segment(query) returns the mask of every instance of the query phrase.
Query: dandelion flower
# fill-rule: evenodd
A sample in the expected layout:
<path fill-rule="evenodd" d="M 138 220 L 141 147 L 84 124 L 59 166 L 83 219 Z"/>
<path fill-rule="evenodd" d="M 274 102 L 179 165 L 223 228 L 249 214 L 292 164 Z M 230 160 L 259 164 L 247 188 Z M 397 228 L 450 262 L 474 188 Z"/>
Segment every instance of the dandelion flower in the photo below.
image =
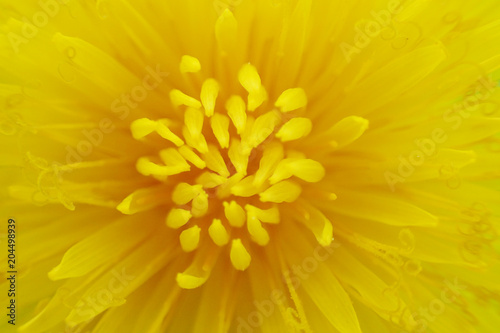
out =
<path fill-rule="evenodd" d="M 497 234 L 500 210 L 500 96 L 498 85 L 500 62 L 500 8 L 497 1 L 364 0 L 347 2 L 338 0 L 188 0 L 184 1 L 76 0 L 1 1 L 0 82 L 2 179 L 2 219 L 16 221 L 16 264 L 7 268 L 8 253 L 2 244 L 2 272 L 16 270 L 17 297 L 6 296 L 10 281 L 2 281 L 2 308 L 14 298 L 16 305 L 15 327 L 22 333 L 63 332 L 234 332 L 241 333 L 264 332 L 496 332 L 500 324 L 499 245 Z M 13 327 L 4 317 L 0 326 L 2 332 Z"/>

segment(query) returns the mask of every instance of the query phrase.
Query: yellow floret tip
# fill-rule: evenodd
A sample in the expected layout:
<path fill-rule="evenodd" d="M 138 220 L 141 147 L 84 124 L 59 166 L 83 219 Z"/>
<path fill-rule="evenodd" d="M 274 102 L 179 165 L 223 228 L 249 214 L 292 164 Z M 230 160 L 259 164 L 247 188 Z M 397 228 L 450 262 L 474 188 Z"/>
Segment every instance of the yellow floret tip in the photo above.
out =
<path fill-rule="evenodd" d="M 200 61 L 196 58 L 188 55 L 184 55 L 183 57 L 182 55 L 181 61 L 179 67 L 181 73 L 196 73 L 200 71 L 201 70 L 201 66 Z"/>
<path fill-rule="evenodd" d="M 283 142 L 291 141 L 300 139 L 306 137 L 311 132 L 312 128 L 312 123 L 310 119 L 301 117 L 297 117 L 292 119 L 283 125 L 280 129 L 276 134 L 276 137 L 280 139 Z"/>
<path fill-rule="evenodd" d="M 275 106 L 283 112 L 288 112 L 296 110 L 305 107 L 307 104 L 307 97 L 305 91 L 301 88 L 293 88 L 285 91 L 281 94 L 275 103 Z"/>
<path fill-rule="evenodd" d="M 345 118 L 344 118 L 333 126 L 333 127 L 328 133 L 331 145 L 337 148 L 341 148 L 348 145 L 356 140 L 368 129 L 369 125 L 369 121 L 361 117 L 355 116 L 350 116 Z"/>
<path fill-rule="evenodd" d="M 258 93 L 261 88 L 261 79 L 255 66 L 249 63 L 244 65 L 243 65 L 239 72 L 238 77 L 240 84 L 244 87 L 247 92 L 252 93 Z"/>
<path fill-rule="evenodd" d="M 230 252 L 230 258 L 234 268 L 241 271 L 245 271 L 249 266 L 251 261 L 251 257 L 249 253 L 245 247 L 240 239 L 233 239 Z"/>
<path fill-rule="evenodd" d="M 182 105 L 191 107 L 196 108 L 201 108 L 202 106 L 201 102 L 194 98 L 185 94 L 179 90 L 175 89 L 173 89 L 170 93 L 170 98 L 173 104 L 173 105 L 177 107 Z"/>
<path fill-rule="evenodd" d="M 210 118 L 214 113 L 215 106 L 217 98 L 219 93 L 220 87 L 218 82 L 214 79 L 207 79 L 202 85 L 200 97 L 205 111 L 205 115 Z"/>
<path fill-rule="evenodd" d="M 195 289 L 199 287 L 205 283 L 207 279 L 206 277 L 200 277 L 192 275 L 185 273 L 178 273 L 176 277 L 176 281 L 181 288 L 186 289 Z"/>
<path fill-rule="evenodd" d="M 289 181 L 283 181 L 273 185 L 263 192 L 259 194 L 261 202 L 272 202 L 276 203 L 289 202 L 294 202 L 299 196 L 301 192 L 301 187 L 297 184 L 293 182 Z"/>
<path fill-rule="evenodd" d="M 187 229 L 181 232 L 181 233 L 179 237 L 180 243 L 183 251 L 187 252 L 191 252 L 195 250 L 198 246 L 199 245 L 201 228 L 197 226 L 193 226 L 193 227 Z"/>
<path fill-rule="evenodd" d="M 244 210 L 239 204 L 234 201 L 230 201 L 232 202 L 223 202 L 225 216 L 227 219 L 230 225 L 234 227 L 242 227 L 244 224 L 246 220 L 246 214 Z"/>
<path fill-rule="evenodd" d="M 174 208 L 169 212 L 169 213 L 166 219 L 166 225 L 171 228 L 176 229 L 177 229 L 183 226 L 191 219 L 192 215 L 190 211 L 184 209 Z"/>
<path fill-rule="evenodd" d="M 216 245 L 221 246 L 226 245 L 229 241 L 229 236 L 227 231 L 223 225 L 220 219 L 213 219 L 212 223 L 209 228 L 208 230 L 211 238 Z"/>

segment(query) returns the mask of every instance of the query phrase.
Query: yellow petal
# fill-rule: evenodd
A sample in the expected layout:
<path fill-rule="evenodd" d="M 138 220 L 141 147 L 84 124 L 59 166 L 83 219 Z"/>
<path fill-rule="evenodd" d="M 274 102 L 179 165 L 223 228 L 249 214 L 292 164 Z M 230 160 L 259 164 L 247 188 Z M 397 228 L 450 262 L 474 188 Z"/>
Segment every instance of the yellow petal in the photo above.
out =
<path fill-rule="evenodd" d="M 238 27 L 238 23 L 232 12 L 226 8 L 222 14 L 218 17 L 215 27 L 215 33 L 218 44 L 222 51 L 225 53 L 232 49 L 236 43 Z"/>

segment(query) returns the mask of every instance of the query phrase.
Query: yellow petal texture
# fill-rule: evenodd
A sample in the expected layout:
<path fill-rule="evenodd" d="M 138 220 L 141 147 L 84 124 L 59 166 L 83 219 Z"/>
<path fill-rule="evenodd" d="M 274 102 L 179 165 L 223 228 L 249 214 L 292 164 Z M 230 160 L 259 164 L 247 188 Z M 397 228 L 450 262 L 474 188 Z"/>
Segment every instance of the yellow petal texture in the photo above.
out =
<path fill-rule="evenodd" d="M 500 7 L 497 0 L 470 1 L 384 0 L 161 0 L 76 0 L 0 1 L 0 211 L 3 217 L 0 245 L 0 304 L 3 309 L 16 300 L 16 326 L 4 314 L 0 331 L 28 333 L 205 333 L 388 333 L 497 332 L 500 325 Z M 16 295 L 8 293 L 12 273 L 16 279 Z"/>

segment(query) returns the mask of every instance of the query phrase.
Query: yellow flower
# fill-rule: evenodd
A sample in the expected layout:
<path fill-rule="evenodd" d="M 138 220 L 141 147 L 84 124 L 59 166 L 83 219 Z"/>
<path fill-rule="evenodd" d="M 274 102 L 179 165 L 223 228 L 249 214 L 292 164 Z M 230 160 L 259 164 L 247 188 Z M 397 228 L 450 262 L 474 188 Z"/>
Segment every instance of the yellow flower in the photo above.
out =
<path fill-rule="evenodd" d="M 9 308 L 0 325 L 1 332 L 17 327 L 20 333 L 68 332 L 175 332 L 350 332 L 496 332 L 500 323 L 500 244 L 497 238 L 500 210 L 500 96 L 498 85 L 500 62 L 500 8 L 497 1 L 364 0 L 347 2 L 338 0 L 141 0 L 50 0 L 13 2 L 2 0 L 0 52 L 2 191 L 2 251 L 2 309 Z"/>

